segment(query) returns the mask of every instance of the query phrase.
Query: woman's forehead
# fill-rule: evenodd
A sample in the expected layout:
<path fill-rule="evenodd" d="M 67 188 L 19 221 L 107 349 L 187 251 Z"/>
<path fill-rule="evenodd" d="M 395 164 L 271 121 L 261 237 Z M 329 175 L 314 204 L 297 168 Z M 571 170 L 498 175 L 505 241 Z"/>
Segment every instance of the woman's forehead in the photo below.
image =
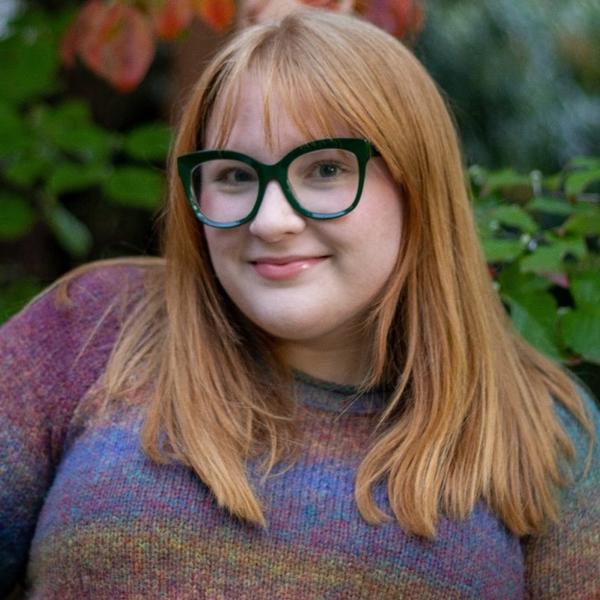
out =
<path fill-rule="evenodd" d="M 236 85 L 228 85 L 227 89 L 220 92 L 209 113 L 204 134 L 204 145 L 212 147 L 226 147 L 232 137 L 236 138 L 249 130 L 259 131 L 267 145 L 272 149 L 282 144 L 282 139 L 296 136 L 302 141 L 332 137 L 352 137 L 357 135 L 356 128 L 352 126 L 326 102 L 315 94 L 309 99 L 284 88 L 272 81 L 268 83 L 259 77 L 246 76 Z"/>

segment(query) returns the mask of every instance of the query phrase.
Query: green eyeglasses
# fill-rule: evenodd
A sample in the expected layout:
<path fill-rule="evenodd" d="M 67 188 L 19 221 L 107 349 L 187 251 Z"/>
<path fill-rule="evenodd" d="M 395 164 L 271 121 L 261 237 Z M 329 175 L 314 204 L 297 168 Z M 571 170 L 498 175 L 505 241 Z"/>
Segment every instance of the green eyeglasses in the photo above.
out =
<path fill-rule="evenodd" d="M 227 150 L 204 150 L 177 157 L 178 171 L 190 205 L 196 217 L 204 224 L 218 228 L 231 228 L 239 226 L 252 220 L 259 210 L 268 183 L 274 179 L 278 182 L 288 202 L 299 214 L 312 219 L 334 219 L 346 215 L 356 207 L 361 197 L 367 163 L 370 157 L 380 155 L 368 140 L 354 138 L 334 138 L 314 141 L 296 147 L 275 164 L 265 164 L 245 154 Z"/>

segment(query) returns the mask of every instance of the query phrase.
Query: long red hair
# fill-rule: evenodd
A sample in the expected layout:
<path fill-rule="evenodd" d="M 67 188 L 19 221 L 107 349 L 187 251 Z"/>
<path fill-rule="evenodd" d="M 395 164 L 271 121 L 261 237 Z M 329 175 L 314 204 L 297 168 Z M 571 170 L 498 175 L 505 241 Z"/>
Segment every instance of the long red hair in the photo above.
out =
<path fill-rule="evenodd" d="M 573 458 L 574 448 L 555 414 L 555 401 L 562 404 L 592 433 L 574 384 L 562 369 L 533 349 L 515 333 L 491 284 L 476 234 L 454 126 L 435 84 L 412 54 L 390 35 L 356 18 L 308 10 L 289 15 L 278 23 L 253 26 L 234 37 L 207 66 L 185 106 L 171 158 L 169 195 L 164 218 L 164 260 L 148 263 L 148 291 L 122 332 L 106 371 L 106 387 L 110 397 L 126 397 L 134 387 L 153 383 L 141 439 L 147 454 L 159 462 L 173 456 L 189 466 L 210 487 L 220 505 L 249 522 L 265 524 L 263 509 L 246 476 L 246 461 L 252 456 L 263 456 L 265 473 L 291 451 L 295 434 L 294 409 L 285 365 L 279 364 L 267 336 L 245 320 L 220 287 L 212 269 L 201 227 L 189 209 L 175 171 L 175 156 L 198 149 L 217 100 L 220 108 L 222 142 L 226 141 L 235 115 L 240 81 L 250 68 L 265 83 L 267 124 L 271 98 L 283 104 L 300 129 L 304 129 L 304 111 L 310 110 L 320 138 L 340 122 L 378 147 L 403 196 L 404 233 L 395 272 L 369 314 L 371 368 L 362 387 L 385 384 L 393 390 L 356 477 L 356 505 L 367 521 L 376 523 L 388 518 L 375 503 L 372 492 L 377 481 L 386 480 L 393 515 L 408 531 L 432 537 L 440 511 L 454 518 L 465 518 L 482 498 L 515 535 L 539 532 L 545 520 L 557 518 L 556 488 L 565 483 L 564 458 Z"/>

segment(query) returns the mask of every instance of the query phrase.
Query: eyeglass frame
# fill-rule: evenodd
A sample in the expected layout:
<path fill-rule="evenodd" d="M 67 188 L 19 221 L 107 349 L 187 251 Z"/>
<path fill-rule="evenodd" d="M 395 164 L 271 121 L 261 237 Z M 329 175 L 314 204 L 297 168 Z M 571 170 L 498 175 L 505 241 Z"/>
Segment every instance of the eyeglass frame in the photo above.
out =
<path fill-rule="evenodd" d="M 325 138 L 300 145 L 289 152 L 274 164 L 267 164 L 242 153 L 229 150 L 203 150 L 177 156 L 177 170 L 185 191 L 188 203 L 197 219 L 204 224 L 219 229 L 228 229 L 240 226 L 254 219 L 261 206 L 267 186 L 273 180 L 278 182 L 288 202 L 296 212 L 306 217 L 317 220 L 329 220 L 348 215 L 358 204 L 363 191 L 367 161 L 372 157 L 380 156 L 379 152 L 368 140 L 360 138 Z M 310 211 L 302 207 L 295 197 L 290 187 L 287 175 L 289 165 L 300 156 L 314 151 L 329 148 L 347 150 L 356 156 L 358 163 L 358 184 L 355 198 L 348 208 L 332 213 L 326 213 Z M 194 191 L 192 177 L 193 170 L 202 163 L 218 159 L 227 159 L 239 161 L 252 167 L 258 176 L 258 187 L 256 200 L 252 209 L 248 215 L 235 221 L 222 223 L 206 217 L 200 210 Z"/>

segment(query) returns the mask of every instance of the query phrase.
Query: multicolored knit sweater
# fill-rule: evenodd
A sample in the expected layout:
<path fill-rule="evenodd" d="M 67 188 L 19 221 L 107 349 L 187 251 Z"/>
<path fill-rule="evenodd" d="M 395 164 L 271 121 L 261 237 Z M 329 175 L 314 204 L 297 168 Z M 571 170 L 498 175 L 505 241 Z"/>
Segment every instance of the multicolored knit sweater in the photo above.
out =
<path fill-rule="evenodd" d="M 106 306 L 125 282 L 138 286 L 140 271 L 123 267 L 107 267 L 80 277 L 71 287 L 72 307 L 56 307 L 54 291 L 46 294 L 0 329 L 0 597 L 19 583 L 29 598 L 60 599 L 200 598 L 251 599 L 477 599 L 558 598 L 568 600 L 600 598 L 600 454 L 597 444 L 591 469 L 584 478 L 579 467 L 575 484 L 564 492 L 562 521 L 539 538 L 516 539 L 482 503 L 463 523 L 441 518 L 436 539 L 432 542 L 407 534 L 395 521 L 371 527 L 360 516 L 353 497 L 355 473 L 364 451 L 376 411 L 386 399 L 377 391 L 353 402 L 354 390 L 298 376 L 295 395 L 307 408 L 302 425 L 304 452 L 295 467 L 254 485 L 265 503 L 269 527 L 262 529 L 241 523 L 217 506 L 209 490 L 189 469 L 177 464 L 157 466 L 143 454 L 138 440 L 142 411 L 133 406 L 103 419 L 83 420 L 79 409 L 102 372 L 119 327 L 118 317 L 104 314 Z M 564 410 L 559 413 L 577 446 L 582 465 L 587 441 L 572 418 Z M 388 506 L 384 488 L 375 490 L 379 505 Z M 600 418 L 592 400 L 585 399 L 598 427 Z"/>

